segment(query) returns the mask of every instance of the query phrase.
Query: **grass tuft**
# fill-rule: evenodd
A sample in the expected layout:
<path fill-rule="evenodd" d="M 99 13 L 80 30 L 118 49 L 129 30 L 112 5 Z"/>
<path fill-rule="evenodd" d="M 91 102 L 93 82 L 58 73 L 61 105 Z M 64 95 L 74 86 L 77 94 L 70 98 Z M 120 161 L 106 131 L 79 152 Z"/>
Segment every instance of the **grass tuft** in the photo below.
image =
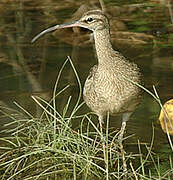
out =
<path fill-rule="evenodd" d="M 68 57 L 61 69 L 58 75 L 54 90 L 52 99 L 48 102 L 37 96 L 32 96 L 32 98 L 35 102 L 42 110 L 40 117 L 35 117 L 28 112 L 20 105 L 15 102 L 20 111 L 10 110 L 5 107 L 0 107 L 2 113 L 13 121 L 5 125 L 14 128 L 9 128 L 4 132 L 8 135 L 0 139 L 1 143 L 0 152 L 0 176 L 2 180 L 20 179 L 24 180 L 61 179 L 95 179 L 122 179 L 126 176 L 126 179 L 144 179 L 148 180 L 155 179 L 171 179 L 171 175 L 173 174 L 172 157 L 169 157 L 169 167 L 167 167 L 165 171 L 162 171 L 161 159 L 152 152 L 152 148 L 154 140 L 154 127 L 153 130 L 153 138 L 149 148 L 146 144 L 145 147 L 147 154 L 143 154 L 140 142 L 138 144 L 139 154 L 125 153 L 125 157 L 128 168 L 128 176 L 125 175 L 123 171 L 123 163 L 120 148 L 118 144 L 118 135 L 117 131 L 109 133 L 109 115 L 107 118 L 105 138 L 106 160 L 106 164 L 103 156 L 102 139 L 102 135 L 98 127 L 93 122 L 89 114 L 77 116 L 77 113 L 84 103 L 81 103 L 82 87 L 76 70 L 70 58 Z M 72 112 L 67 116 L 68 111 L 72 97 L 69 97 L 62 113 L 59 112 L 56 106 L 56 98 L 69 87 L 68 85 L 64 88 L 58 91 L 58 83 L 63 69 L 67 63 L 70 63 L 77 80 L 79 87 L 79 96 Z M 77 131 L 72 128 L 72 123 L 76 118 L 81 118 L 80 127 Z"/>

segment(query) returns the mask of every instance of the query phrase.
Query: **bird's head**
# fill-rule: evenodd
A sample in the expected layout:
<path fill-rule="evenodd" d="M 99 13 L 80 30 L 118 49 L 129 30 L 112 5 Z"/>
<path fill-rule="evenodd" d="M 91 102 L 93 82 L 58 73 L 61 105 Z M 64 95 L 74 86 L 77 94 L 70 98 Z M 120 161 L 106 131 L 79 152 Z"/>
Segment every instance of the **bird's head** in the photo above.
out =
<path fill-rule="evenodd" d="M 34 42 L 40 37 L 45 34 L 49 32 L 54 31 L 58 29 L 74 27 L 80 27 L 88 29 L 94 32 L 95 31 L 102 30 L 109 27 L 108 19 L 107 18 L 101 10 L 92 10 L 83 14 L 83 15 L 79 20 L 68 23 L 62 24 L 60 25 L 56 25 L 45 30 L 40 33 L 32 39 L 32 42 Z"/>

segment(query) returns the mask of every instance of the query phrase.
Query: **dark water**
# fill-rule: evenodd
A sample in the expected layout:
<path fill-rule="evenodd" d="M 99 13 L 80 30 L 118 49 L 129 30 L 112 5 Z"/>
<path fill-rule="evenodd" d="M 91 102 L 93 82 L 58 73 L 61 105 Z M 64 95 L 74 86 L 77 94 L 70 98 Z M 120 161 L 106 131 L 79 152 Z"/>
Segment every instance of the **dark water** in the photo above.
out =
<path fill-rule="evenodd" d="M 84 1 L 63 1 L 59 2 L 51 1 L 36 1 L 28 0 L 22 1 L 6 1 L 0 2 L 0 20 L 1 24 L 0 29 L 0 101 L 1 105 L 13 109 L 17 109 L 14 101 L 18 103 L 34 115 L 39 115 L 39 110 L 30 95 L 37 95 L 48 100 L 51 98 L 56 79 L 59 71 L 67 57 L 70 56 L 81 80 L 81 84 L 83 85 L 90 68 L 97 62 L 94 55 L 91 43 L 88 43 L 89 38 L 86 31 L 80 29 L 80 34 L 76 34 L 71 30 L 47 34 L 34 44 L 30 43 L 32 38 L 41 31 L 53 25 L 62 23 L 71 19 L 73 15 L 81 5 L 88 4 Z M 124 32 L 132 32 L 145 33 L 137 42 L 136 36 L 129 41 L 127 37 L 132 36 L 120 36 L 114 35 L 115 30 L 111 30 L 112 36 L 117 38 L 112 38 L 113 46 L 128 58 L 138 64 L 144 76 L 145 81 L 145 85 L 148 89 L 153 91 L 152 86 L 155 85 L 160 98 L 163 103 L 173 97 L 173 27 L 171 21 L 171 16 L 168 7 L 164 4 L 155 3 L 151 4 L 150 1 L 144 1 L 134 7 L 127 3 L 128 1 L 121 5 L 116 1 L 106 1 L 105 5 L 112 19 L 117 21 L 121 21 L 125 27 Z M 146 93 L 142 103 L 133 115 L 127 126 L 127 134 L 135 134 L 133 138 L 136 142 L 137 138 L 142 142 L 150 142 L 153 132 L 153 127 L 155 127 L 155 143 L 157 148 L 168 142 L 166 136 L 157 123 L 160 107 L 151 96 Z M 70 83 L 70 88 L 57 98 L 59 112 L 62 112 L 69 96 L 73 96 L 71 107 L 72 110 L 78 95 L 79 89 L 73 70 L 68 62 L 63 72 L 58 87 L 58 91 Z M 120 118 L 112 117 L 110 127 L 120 127 Z M 10 119 L 2 115 L 0 119 L 1 130 L 3 129 L 2 125 Z M 85 105 L 78 114 L 90 111 Z M 99 4 L 98 2 L 94 3 L 88 1 L 92 7 Z M 144 38 L 145 35 L 154 37 L 148 40 Z M 74 126 L 78 127 L 78 122 L 74 122 Z"/>

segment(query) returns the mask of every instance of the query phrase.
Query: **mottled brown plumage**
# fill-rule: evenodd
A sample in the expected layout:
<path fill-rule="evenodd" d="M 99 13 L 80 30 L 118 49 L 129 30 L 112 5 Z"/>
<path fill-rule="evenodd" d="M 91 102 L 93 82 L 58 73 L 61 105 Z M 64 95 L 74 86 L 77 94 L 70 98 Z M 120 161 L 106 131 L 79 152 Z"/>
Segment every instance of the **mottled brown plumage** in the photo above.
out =
<path fill-rule="evenodd" d="M 98 65 L 96 65 L 92 68 L 86 81 L 84 87 L 84 99 L 87 105 L 99 116 L 100 126 L 103 119 L 107 112 L 113 115 L 123 114 L 123 119 L 121 136 L 122 136 L 126 125 L 126 121 L 128 120 L 130 116 L 135 110 L 141 101 L 142 92 L 140 88 L 130 81 L 141 84 L 141 74 L 137 65 L 128 61 L 118 52 L 112 49 L 112 46 L 110 41 L 109 24 L 107 18 L 101 11 L 96 10 L 90 11 L 84 14 L 80 21 L 86 22 L 85 26 L 89 29 L 93 31 L 95 43 L 96 52 L 98 60 Z M 93 22 L 88 23 L 87 19 L 91 18 Z"/>
<path fill-rule="evenodd" d="M 137 65 L 128 61 L 118 52 L 113 49 L 110 40 L 109 25 L 107 17 L 99 10 L 93 10 L 87 12 L 77 21 L 67 24 L 57 25 L 42 32 L 33 39 L 33 42 L 42 35 L 46 33 L 57 29 L 70 27 L 74 27 L 76 26 L 86 28 L 92 31 L 94 36 L 95 43 L 95 47 L 98 60 L 98 65 L 95 65 L 91 70 L 88 77 L 85 82 L 83 95 L 86 103 L 99 117 L 100 126 L 102 132 L 102 126 L 103 118 L 108 112 L 113 115 L 123 114 L 122 120 L 121 137 L 122 138 L 126 123 L 130 116 L 135 110 L 141 101 L 141 89 L 130 81 L 141 84 L 141 74 Z"/>

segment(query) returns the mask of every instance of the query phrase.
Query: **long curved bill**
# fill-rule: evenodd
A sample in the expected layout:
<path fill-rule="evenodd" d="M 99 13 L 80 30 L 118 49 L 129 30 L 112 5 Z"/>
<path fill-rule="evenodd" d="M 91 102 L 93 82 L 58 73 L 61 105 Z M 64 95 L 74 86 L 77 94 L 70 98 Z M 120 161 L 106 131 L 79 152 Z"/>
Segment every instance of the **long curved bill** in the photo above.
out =
<path fill-rule="evenodd" d="M 49 32 L 50 32 L 54 31 L 58 29 L 65 28 L 73 27 L 80 26 L 79 23 L 79 21 L 74 21 L 70 23 L 60 24 L 62 25 L 56 25 L 45 30 L 40 33 L 33 38 L 31 42 L 33 43 L 34 42 L 43 35 Z"/>

